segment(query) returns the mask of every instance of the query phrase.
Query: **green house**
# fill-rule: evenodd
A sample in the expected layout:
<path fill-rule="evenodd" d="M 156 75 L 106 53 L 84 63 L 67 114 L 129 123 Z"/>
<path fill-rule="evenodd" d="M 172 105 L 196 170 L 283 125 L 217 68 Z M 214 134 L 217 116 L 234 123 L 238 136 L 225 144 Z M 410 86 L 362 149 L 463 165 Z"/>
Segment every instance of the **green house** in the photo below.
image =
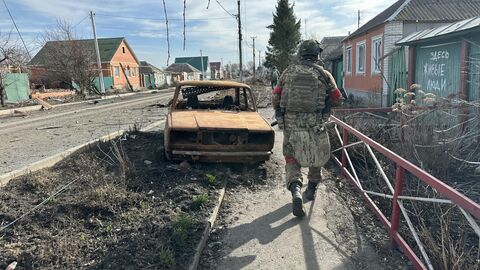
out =
<path fill-rule="evenodd" d="M 208 79 L 210 77 L 210 73 L 209 60 L 208 56 L 199 56 L 197 57 L 179 57 L 175 58 L 175 63 L 180 64 L 188 64 L 197 69 L 201 72 L 203 72 Z"/>

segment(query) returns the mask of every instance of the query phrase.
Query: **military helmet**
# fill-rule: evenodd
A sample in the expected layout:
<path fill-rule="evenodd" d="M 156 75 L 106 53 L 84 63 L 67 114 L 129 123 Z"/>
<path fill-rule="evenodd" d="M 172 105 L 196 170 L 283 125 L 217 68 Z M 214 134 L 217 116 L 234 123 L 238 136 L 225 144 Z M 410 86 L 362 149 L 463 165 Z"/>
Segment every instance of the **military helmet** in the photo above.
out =
<path fill-rule="evenodd" d="M 319 44 L 316 40 L 304 40 L 300 45 L 298 51 L 298 55 L 301 57 L 306 57 L 311 56 L 318 57 L 319 54 L 323 51 Z"/>

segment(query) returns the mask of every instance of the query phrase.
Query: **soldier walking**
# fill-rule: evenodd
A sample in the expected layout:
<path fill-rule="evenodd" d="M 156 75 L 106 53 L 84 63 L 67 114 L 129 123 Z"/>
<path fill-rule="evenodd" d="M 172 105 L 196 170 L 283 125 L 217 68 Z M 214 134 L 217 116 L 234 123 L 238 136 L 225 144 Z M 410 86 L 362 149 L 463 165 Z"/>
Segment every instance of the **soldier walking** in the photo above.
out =
<path fill-rule="evenodd" d="M 276 86 L 278 82 L 279 77 L 280 75 L 278 70 L 276 66 L 274 66 L 272 70 L 270 75 L 271 85 L 271 86 L 273 90 Z"/>
<path fill-rule="evenodd" d="M 325 123 L 328 118 L 329 107 L 341 105 L 342 96 L 332 75 L 322 67 L 316 64 L 322 50 L 317 42 L 313 40 L 306 40 L 299 45 L 298 59 L 283 72 L 276 87 L 273 91 L 273 105 L 279 128 L 284 130 L 283 151 L 286 163 L 285 167 L 287 188 L 292 192 L 292 207 L 293 215 L 300 217 L 305 215 L 301 190 L 303 184 L 301 171 L 301 167 L 309 167 L 308 184 L 305 193 L 306 199 L 313 200 L 315 196 L 317 185 L 322 179 L 321 169 L 330 158 L 330 145 Z"/>

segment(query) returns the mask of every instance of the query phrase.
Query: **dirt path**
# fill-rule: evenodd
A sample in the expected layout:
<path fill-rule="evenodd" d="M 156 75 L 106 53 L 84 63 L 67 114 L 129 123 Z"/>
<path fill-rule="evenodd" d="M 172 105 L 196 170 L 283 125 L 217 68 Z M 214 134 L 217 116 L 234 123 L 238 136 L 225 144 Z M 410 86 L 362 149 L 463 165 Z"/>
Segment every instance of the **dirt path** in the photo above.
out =
<path fill-rule="evenodd" d="M 213 232 L 202 259 L 202 269 L 340 269 L 407 269 L 404 262 L 396 252 L 392 258 L 378 254 L 375 248 L 368 242 L 356 223 L 348 205 L 330 188 L 329 179 L 319 186 L 316 201 L 306 203 L 307 215 L 304 219 L 295 218 L 291 213 L 291 197 L 288 191 L 284 188 L 281 151 L 282 134 L 277 131 L 275 153 L 270 164 L 278 167 L 275 173 L 267 177 L 271 178 L 269 186 L 257 191 L 244 188 L 237 191 L 232 190 L 227 196 L 222 210 L 223 214 Z M 333 178 L 326 170 L 324 175 L 326 179 Z M 397 264 L 401 266 L 390 266 Z"/>
<path fill-rule="evenodd" d="M 67 149 L 86 142 L 112 132 L 137 126 L 145 126 L 151 123 L 165 118 L 166 108 L 160 108 L 155 104 L 167 104 L 173 93 L 164 91 L 159 93 L 133 96 L 126 98 L 120 98 L 95 104 L 86 103 L 58 108 L 48 111 L 35 112 L 24 118 L 0 118 L 0 134 L 3 142 L 0 146 L 0 174 L 17 169 L 46 157 L 59 153 Z"/>

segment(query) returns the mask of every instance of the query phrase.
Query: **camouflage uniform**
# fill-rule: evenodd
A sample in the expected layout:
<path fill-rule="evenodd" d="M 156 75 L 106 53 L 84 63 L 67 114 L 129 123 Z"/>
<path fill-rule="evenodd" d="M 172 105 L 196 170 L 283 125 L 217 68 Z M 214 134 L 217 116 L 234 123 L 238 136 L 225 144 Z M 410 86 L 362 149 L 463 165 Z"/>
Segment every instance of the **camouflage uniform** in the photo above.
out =
<path fill-rule="evenodd" d="M 314 61 L 306 60 L 301 60 L 299 63 L 293 64 L 286 69 L 282 74 L 279 81 L 278 86 L 281 90 L 280 94 L 274 90 L 273 107 L 277 109 L 281 108 L 284 113 L 284 129 L 283 152 L 286 162 L 286 180 L 288 189 L 292 183 L 297 182 L 301 187 L 302 183 L 301 167 L 309 167 L 308 178 L 310 182 L 317 183 L 322 179 L 321 169 L 329 159 L 330 155 L 330 145 L 328 135 L 324 124 L 326 120 L 322 114 L 326 100 L 330 92 L 337 89 L 335 81 L 330 73 L 319 66 L 315 65 Z"/>

